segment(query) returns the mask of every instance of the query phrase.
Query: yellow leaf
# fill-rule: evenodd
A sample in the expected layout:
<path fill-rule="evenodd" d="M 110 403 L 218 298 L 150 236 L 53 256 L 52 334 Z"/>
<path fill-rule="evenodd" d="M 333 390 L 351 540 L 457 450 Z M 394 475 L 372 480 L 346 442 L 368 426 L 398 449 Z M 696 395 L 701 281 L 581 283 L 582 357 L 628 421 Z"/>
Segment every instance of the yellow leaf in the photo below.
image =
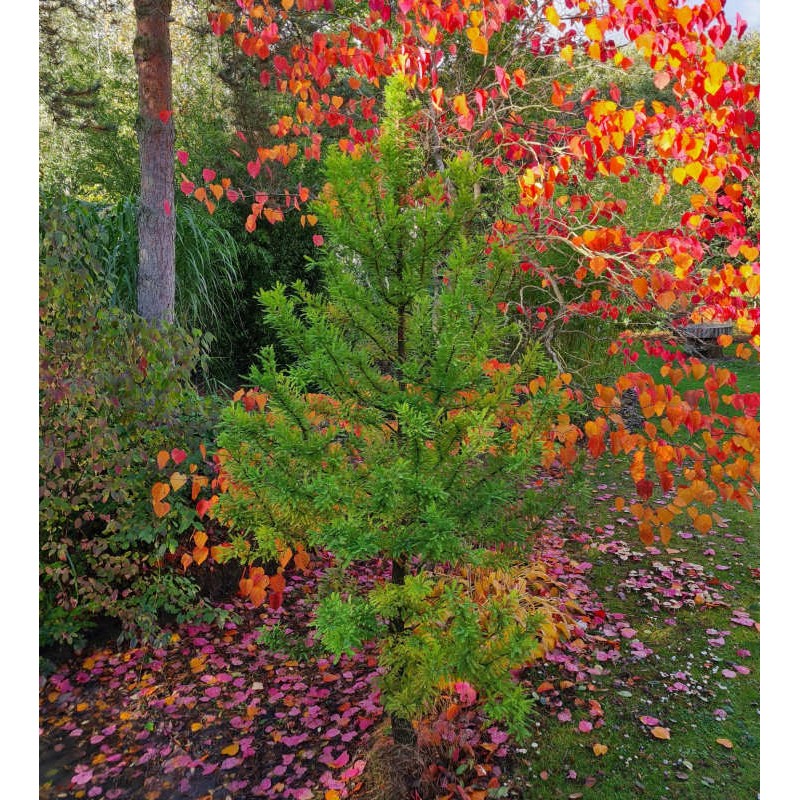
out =
<path fill-rule="evenodd" d="M 195 543 L 197 547 L 204 547 L 208 539 L 206 532 L 202 530 L 197 530 L 194 534 L 193 538 Z"/>
<path fill-rule="evenodd" d="M 562 20 L 556 10 L 550 5 L 545 11 L 545 15 L 548 21 L 552 25 L 557 28 Z"/>
<path fill-rule="evenodd" d="M 221 753 L 225 755 L 234 756 L 238 754 L 240 747 L 238 743 L 235 742 L 230 745 L 224 748 L 222 748 Z"/>
<path fill-rule="evenodd" d="M 719 189 L 723 182 L 723 179 L 718 175 L 711 174 L 702 180 L 702 184 L 703 188 L 710 193 L 714 193 Z"/>
<path fill-rule="evenodd" d="M 202 723 L 198 722 L 192 722 L 190 728 L 192 732 L 196 732 L 201 729 L 203 728 Z"/>
<path fill-rule="evenodd" d="M 187 477 L 181 473 L 176 471 L 172 473 L 169 480 L 173 491 L 177 491 L 187 482 Z"/>
<path fill-rule="evenodd" d="M 587 38 L 594 42 L 600 42 L 603 36 L 602 31 L 596 20 L 593 20 L 585 26 L 585 31 Z"/>
<path fill-rule="evenodd" d="M 650 731 L 653 737 L 663 740 L 669 740 L 671 737 L 669 729 L 660 726 L 656 726 L 652 728 L 651 727 Z"/>
<path fill-rule="evenodd" d="M 605 755 L 608 751 L 608 746 L 603 744 L 598 743 L 594 743 L 592 748 L 595 756 L 600 756 Z"/>
<path fill-rule="evenodd" d="M 739 250 L 739 253 L 742 255 L 750 262 L 754 261 L 758 257 L 759 253 L 759 248 L 746 245 L 742 245 Z"/>

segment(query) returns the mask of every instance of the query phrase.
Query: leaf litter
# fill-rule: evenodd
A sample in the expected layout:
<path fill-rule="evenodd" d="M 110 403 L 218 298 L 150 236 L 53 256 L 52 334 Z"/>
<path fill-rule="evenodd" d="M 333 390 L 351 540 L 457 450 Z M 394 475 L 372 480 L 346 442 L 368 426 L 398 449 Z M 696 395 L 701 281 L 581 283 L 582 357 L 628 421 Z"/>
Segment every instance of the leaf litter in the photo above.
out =
<path fill-rule="evenodd" d="M 214 797 L 218 791 L 234 796 L 309 800 L 350 797 L 359 787 L 373 738 L 385 722 L 376 683 L 379 673 L 377 650 L 371 645 L 335 663 L 314 650 L 310 624 L 318 585 L 327 563 L 289 578 L 282 609 L 254 608 L 238 598 L 223 605 L 242 620 L 219 629 L 208 625 L 184 625 L 173 628 L 167 645 L 118 651 L 106 648 L 62 666 L 41 685 L 40 703 L 41 798 L 98 797 L 110 800 Z M 700 614 L 708 608 L 730 608 L 733 585 L 720 579 L 729 564 L 706 565 L 685 559 L 678 548 L 641 547 L 634 540 L 629 517 L 591 529 L 581 525 L 570 508 L 547 520 L 530 557 L 543 563 L 560 588 L 563 607 L 574 619 L 572 635 L 546 654 L 545 661 L 519 673 L 518 678 L 537 700 L 538 711 L 573 729 L 577 744 L 603 757 L 609 749 L 597 736 L 605 724 L 603 704 L 611 689 L 618 700 L 632 699 L 636 666 L 654 654 L 625 614 L 607 611 L 592 583 L 593 562 L 569 554 L 577 548 L 632 566 L 618 585 L 604 588 L 622 599 L 632 595 L 653 619 L 668 627 L 675 624 L 674 614 L 682 610 Z M 514 797 L 515 787 L 500 784 L 509 760 L 524 758 L 529 748 L 515 745 L 504 731 L 485 722 L 469 684 L 460 683 L 450 707 L 420 728 L 420 741 L 444 756 L 428 768 L 443 796 L 480 797 L 490 790 Z M 750 651 L 740 648 L 723 663 L 722 655 L 731 631 L 706 628 L 708 647 L 681 669 L 660 672 L 665 698 L 676 692 L 710 702 L 715 696 L 714 680 L 731 681 L 748 674 Z M 659 739 L 673 739 L 669 721 L 631 709 L 631 719 L 641 720 L 640 734 Z M 375 563 L 356 567 L 356 579 L 367 584 L 387 575 L 388 565 Z M 758 623 L 743 608 L 730 609 L 730 624 L 758 631 Z M 609 487 L 599 483 L 594 498 L 617 513 Z M 279 631 L 295 645 L 281 649 L 263 631 Z M 730 712 L 718 707 L 713 717 L 722 723 Z M 576 770 L 566 767 L 566 779 L 577 780 Z M 694 534 L 679 531 L 678 539 L 691 539 Z M 717 553 L 709 547 L 703 555 L 713 559 Z M 585 786 L 592 786 L 598 778 L 588 775 Z"/>

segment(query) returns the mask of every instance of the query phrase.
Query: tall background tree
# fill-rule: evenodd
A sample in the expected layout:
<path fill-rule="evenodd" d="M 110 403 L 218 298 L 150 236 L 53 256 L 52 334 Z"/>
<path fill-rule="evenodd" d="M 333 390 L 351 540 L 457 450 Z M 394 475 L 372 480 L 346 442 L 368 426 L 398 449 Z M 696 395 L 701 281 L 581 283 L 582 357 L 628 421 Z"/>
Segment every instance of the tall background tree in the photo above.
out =
<path fill-rule="evenodd" d="M 139 264 L 137 298 L 138 311 L 146 320 L 170 323 L 175 319 L 175 240 L 176 230 L 174 202 L 174 156 L 175 130 L 172 118 L 172 53 L 170 40 L 171 0 L 134 0 L 137 26 L 133 48 L 137 71 L 139 111 L 137 125 L 141 179 L 138 219 L 139 245 Z"/>

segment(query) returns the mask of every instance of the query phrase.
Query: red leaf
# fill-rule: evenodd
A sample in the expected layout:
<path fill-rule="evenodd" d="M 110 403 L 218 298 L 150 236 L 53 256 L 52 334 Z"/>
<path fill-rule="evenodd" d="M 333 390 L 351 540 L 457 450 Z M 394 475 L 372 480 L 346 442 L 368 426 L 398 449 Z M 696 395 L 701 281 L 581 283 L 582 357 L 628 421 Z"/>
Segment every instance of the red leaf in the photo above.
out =
<path fill-rule="evenodd" d="M 197 514 L 202 518 L 207 513 L 209 509 L 211 504 L 207 499 L 202 499 L 197 502 L 196 507 Z"/>
<path fill-rule="evenodd" d="M 271 609 L 276 610 L 280 608 L 282 604 L 283 596 L 283 592 L 271 592 L 269 596 L 269 605 Z"/>
<path fill-rule="evenodd" d="M 159 119 L 165 124 L 169 122 L 173 112 L 172 110 L 163 110 L 159 112 Z"/>
<path fill-rule="evenodd" d="M 185 451 L 178 448 L 174 448 L 170 454 L 175 464 L 178 465 L 186 459 L 187 455 Z"/>

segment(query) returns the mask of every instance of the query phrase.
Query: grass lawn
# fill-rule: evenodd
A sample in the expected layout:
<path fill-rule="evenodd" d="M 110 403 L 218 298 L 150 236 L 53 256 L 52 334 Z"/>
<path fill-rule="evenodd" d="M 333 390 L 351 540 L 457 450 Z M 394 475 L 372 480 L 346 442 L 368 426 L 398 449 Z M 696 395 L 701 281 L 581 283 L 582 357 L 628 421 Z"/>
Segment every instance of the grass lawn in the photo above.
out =
<path fill-rule="evenodd" d="M 759 791 L 759 513 L 732 506 L 716 509 L 727 522 L 702 537 L 691 528 L 677 532 L 669 546 L 643 547 L 625 510 L 617 512 L 612 501 L 617 496 L 633 500 L 633 486 L 622 462 L 604 461 L 573 494 L 575 506 L 564 510 L 559 530 L 566 552 L 582 567 L 588 589 L 605 618 L 627 626 L 621 635 L 642 644 L 628 654 L 623 645 L 616 655 L 594 649 L 601 661 L 582 652 L 582 663 L 590 665 L 588 677 L 579 682 L 559 664 L 545 664 L 534 669 L 533 686 L 542 685 L 535 743 L 518 749 L 514 783 L 519 797 L 614 798 L 756 798 Z M 737 368 L 741 392 L 758 391 L 758 364 Z M 577 725 L 595 700 L 593 727 L 583 733 Z"/>

